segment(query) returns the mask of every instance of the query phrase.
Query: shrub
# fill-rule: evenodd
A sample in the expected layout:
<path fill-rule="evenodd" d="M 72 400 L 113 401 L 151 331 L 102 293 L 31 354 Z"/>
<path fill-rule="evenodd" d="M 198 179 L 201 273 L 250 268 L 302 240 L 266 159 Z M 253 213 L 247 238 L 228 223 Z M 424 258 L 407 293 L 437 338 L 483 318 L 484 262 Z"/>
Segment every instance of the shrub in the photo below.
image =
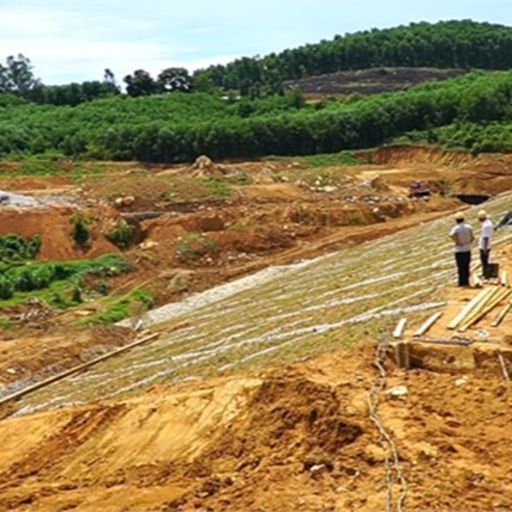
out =
<path fill-rule="evenodd" d="M 24 292 L 30 292 L 50 288 L 55 281 L 69 281 L 66 289 L 71 290 L 72 298 L 68 299 L 52 296 L 51 302 L 60 307 L 68 307 L 81 301 L 81 294 L 83 290 L 83 278 L 88 275 L 95 275 L 103 278 L 118 275 L 131 269 L 130 264 L 118 256 L 112 255 L 106 255 L 96 259 L 66 262 L 55 264 L 47 262 L 34 262 L 21 267 L 7 268 L 0 272 L 0 299 L 5 300 L 11 298 L 15 291 Z M 108 287 L 105 282 L 106 289 L 108 294 Z"/>
<path fill-rule="evenodd" d="M 103 280 L 99 283 L 98 288 L 98 293 L 99 293 L 104 296 L 108 295 L 109 293 L 109 287 L 107 282 Z"/>
<path fill-rule="evenodd" d="M 13 296 L 14 292 L 14 285 L 13 281 L 6 276 L 4 276 L 0 275 L 0 299 L 6 300 L 11 298 Z"/>
<path fill-rule="evenodd" d="M 40 250 L 42 242 L 41 236 L 37 235 L 31 238 L 24 238 L 14 234 L 9 234 L 4 236 L 0 236 L 0 261 L 7 262 L 21 262 L 33 259 L 36 257 Z"/>
<path fill-rule="evenodd" d="M 83 250 L 90 248 L 90 232 L 88 223 L 86 219 L 80 216 L 74 215 L 70 220 L 72 224 L 72 228 L 71 233 L 74 240 L 79 247 Z"/>
<path fill-rule="evenodd" d="M 71 300 L 76 303 L 79 304 L 83 302 L 82 293 L 82 288 L 78 285 L 74 287 L 72 294 L 72 298 Z"/>
<path fill-rule="evenodd" d="M 153 295 L 148 290 L 138 290 L 112 304 L 107 310 L 93 318 L 87 320 L 87 324 L 111 324 L 116 323 L 130 316 L 139 316 L 144 312 L 152 307 L 154 303 Z"/>
<path fill-rule="evenodd" d="M 178 257 L 183 260 L 195 260 L 199 259 L 207 254 L 213 254 L 219 251 L 219 245 L 217 241 L 206 237 L 197 233 L 189 233 L 181 238 L 176 249 Z"/>
<path fill-rule="evenodd" d="M 135 231 L 135 227 L 129 224 L 129 223 L 122 219 L 123 220 L 118 221 L 113 229 L 106 234 L 106 238 L 119 248 L 125 249 L 132 245 Z"/>

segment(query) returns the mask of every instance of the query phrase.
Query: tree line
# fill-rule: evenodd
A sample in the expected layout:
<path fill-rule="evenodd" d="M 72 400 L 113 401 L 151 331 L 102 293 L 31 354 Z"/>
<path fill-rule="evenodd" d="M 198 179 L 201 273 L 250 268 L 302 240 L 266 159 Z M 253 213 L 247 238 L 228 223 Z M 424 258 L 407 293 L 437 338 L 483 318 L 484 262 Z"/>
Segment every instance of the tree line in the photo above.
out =
<path fill-rule="evenodd" d="M 297 91 L 260 99 L 231 102 L 214 95 L 202 93 L 143 96 L 134 98 L 114 97 L 97 100 L 72 107 L 28 104 L 0 106 L 0 157 L 18 158 L 30 155 L 113 160 L 139 160 L 151 162 L 189 162 L 202 153 L 215 159 L 228 158 L 251 158 L 269 155 L 304 155 L 378 146 L 413 130 L 430 131 L 459 122 L 480 123 L 512 123 L 512 72 L 480 72 L 471 73 L 455 79 L 425 85 L 401 92 L 344 100 L 329 99 L 315 104 L 306 104 Z"/>
<path fill-rule="evenodd" d="M 512 28 L 500 25 L 463 20 L 440 22 L 433 24 L 423 22 L 381 30 L 373 29 L 343 36 L 337 35 L 331 40 L 323 40 L 316 44 L 310 44 L 261 57 L 241 58 L 225 65 L 215 65 L 197 72 L 195 76 L 204 75 L 214 86 L 227 90 L 238 90 L 243 95 L 258 95 L 265 92 L 277 92 L 285 81 L 340 71 L 363 69 L 375 67 L 425 67 L 504 70 L 512 67 Z"/>
<path fill-rule="evenodd" d="M 339 71 L 383 67 L 424 67 L 504 70 L 512 67 L 512 28 L 500 25 L 463 20 L 434 23 L 418 23 L 382 30 L 373 29 L 343 36 L 337 35 L 331 40 L 326 40 L 262 57 L 243 57 L 225 65 L 215 65 L 195 72 L 191 75 L 186 69 L 178 67 L 168 67 L 154 77 L 145 69 L 138 69 L 121 79 L 127 95 L 133 97 L 179 92 L 206 92 L 231 93 L 253 98 L 283 92 L 286 82 L 306 77 Z M 5 63 L 0 65 L 0 92 L 10 92 L 35 103 L 61 105 L 74 105 L 102 97 L 122 94 L 122 87 L 110 69 L 105 70 L 104 79 L 61 85 L 45 85 L 35 77 L 32 64 L 26 56 L 8 56 Z"/>
<path fill-rule="evenodd" d="M 34 69 L 30 59 L 22 54 L 7 57 L 5 64 L 0 64 L 0 93 L 9 93 L 30 101 L 41 104 L 64 105 L 74 106 L 84 102 L 103 97 L 114 96 L 121 94 L 121 87 L 117 82 L 114 74 L 109 68 L 105 69 L 103 80 L 86 81 L 82 83 L 73 83 L 61 85 L 45 85 L 34 74 Z M 201 85 L 201 77 L 195 84 L 187 69 L 179 67 L 170 67 L 161 71 L 155 79 L 149 72 L 139 69 L 123 78 L 127 95 L 133 97 L 174 92 L 191 92 L 195 90 L 207 90 L 208 86 Z"/>

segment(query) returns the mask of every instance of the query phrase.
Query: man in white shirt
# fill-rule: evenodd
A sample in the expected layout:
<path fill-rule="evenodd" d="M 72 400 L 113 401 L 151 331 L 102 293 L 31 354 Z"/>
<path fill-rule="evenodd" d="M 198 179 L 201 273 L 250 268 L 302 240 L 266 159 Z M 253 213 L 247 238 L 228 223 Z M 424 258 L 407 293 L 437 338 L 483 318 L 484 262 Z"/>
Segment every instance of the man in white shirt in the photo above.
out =
<path fill-rule="evenodd" d="M 458 282 L 459 286 L 469 286 L 471 255 L 471 250 L 474 239 L 473 231 L 470 225 L 465 222 L 464 214 L 459 212 L 455 215 L 456 225 L 450 232 L 450 236 L 454 243 L 454 250 L 458 273 Z"/>
<path fill-rule="evenodd" d="M 492 221 L 484 209 L 478 213 L 478 218 L 481 224 L 481 228 L 479 240 L 480 257 L 482 266 L 483 277 L 489 277 L 489 263 L 494 227 Z"/>

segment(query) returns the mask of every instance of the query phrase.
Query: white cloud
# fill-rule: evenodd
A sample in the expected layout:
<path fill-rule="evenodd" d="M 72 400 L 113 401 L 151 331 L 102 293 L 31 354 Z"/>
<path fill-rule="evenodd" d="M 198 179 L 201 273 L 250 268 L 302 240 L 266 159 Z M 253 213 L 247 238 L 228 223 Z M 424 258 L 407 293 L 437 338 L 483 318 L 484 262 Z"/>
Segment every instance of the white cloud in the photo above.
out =
<path fill-rule="evenodd" d="M 198 55 L 194 46 L 186 46 L 165 41 L 155 29 L 156 21 L 124 17 L 117 17 L 113 19 L 105 15 L 90 13 L 78 15 L 71 10 L 58 10 L 24 6 L 18 7 L 0 7 L 0 47 L 4 55 L 0 58 L 13 54 L 22 53 L 30 58 L 35 68 L 35 75 L 41 77 L 44 83 L 61 83 L 84 80 L 101 79 L 104 69 L 108 67 L 113 70 L 119 80 L 136 69 L 142 68 L 156 74 L 166 67 L 181 66 L 191 70 L 211 64 L 232 61 L 233 55 L 222 55 L 205 58 Z M 209 27 L 196 28 L 197 33 L 205 34 L 214 30 Z"/>
<path fill-rule="evenodd" d="M 360 0 L 356 3 L 345 0 L 240 0 L 189 0 L 179 2 L 166 0 L 42 0 L 0 0 L 0 61 L 10 54 L 23 53 L 32 59 L 36 74 L 46 83 L 60 83 L 101 78 L 105 67 L 111 68 L 119 79 L 138 68 L 148 69 L 153 75 L 168 66 L 182 66 L 192 69 L 215 63 L 223 63 L 242 55 L 261 55 L 355 30 L 397 25 L 411 21 L 462 18 L 488 19 L 505 23 L 512 22 L 508 0 L 431 0 L 427 2 L 408 0 L 390 0 L 386 3 L 376 0 Z"/>

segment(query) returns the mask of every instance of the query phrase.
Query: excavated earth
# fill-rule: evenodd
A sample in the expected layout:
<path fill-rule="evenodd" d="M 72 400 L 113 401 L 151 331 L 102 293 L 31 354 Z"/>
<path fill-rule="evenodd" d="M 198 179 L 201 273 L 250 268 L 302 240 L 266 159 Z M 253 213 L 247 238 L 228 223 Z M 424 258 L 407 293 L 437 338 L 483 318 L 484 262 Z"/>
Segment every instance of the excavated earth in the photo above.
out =
<path fill-rule="evenodd" d="M 0 506 L 2 510 L 209 511 L 249 510 L 274 511 L 292 510 L 383 511 L 388 494 L 386 454 L 376 427 L 369 417 L 369 392 L 379 376 L 372 364 L 375 354 L 371 343 L 284 368 L 173 386 L 158 386 L 133 398 L 112 400 L 3 420 L 0 424 L 2 443 Z M 512 509 L 512 482 L 510 477 L 512 402 L 512 385 L 499 379 L 499 373 L 472 371 L 460 385 L 460 372 L 439 373 L 423 370 L 399 371 L 389 359 L 385 359 L 386 377 L 378 408 L 382 423 L 396 443 L 400 468 L 407 482 L 404 510 L 506 511 Z M 407 386 L 407 396 L 395 397 L 390 392 L 398 386 Z M 394 507 L 404 489 L 394 484 L 392 502 Z"/>
<path fill-rule="evenodd" d="M 510 476 L 512 395 L 497 358 L 498 350 L 512 369 L 508 320 L 493 330 L 487 317 L 467 334 L 478 342 L 468 347 L 413 343 L 413 370 L 397 369 L 391 348 L 382 356 L 384 375 L 376 368 L 376 341 L 385 338 L 401 315 L 408 316 L 407 338 L 433 311 L 444 311 L 443 321 L 432 330 L 432 337 L 446 337 L 445 324 L 473 295 L 446 285 L 454 272 L 446 233 L 452 221 L 440 218 L 463 207 L 456 194 L 499 194 L 512 189 L 511 157 L 500 155 L 478 157 L 423 148 L 394 147 L 374 151 L 371 164 L 311 171 L 299 163 L 279 161 L 231 164 L 252 179 L 224 198 L 206 196 L 203 185 L 181 179 L 190 169 L 157 167 L 134 171 L 135 163 L 116 167 L 114 176 L 101 176 L 78 183 L 66 178 L 11 179 L 11 190 L 36 196 L 65 195 L 71 205 L 52 208 L 47 225 L 39 221 L 39 210 L 0 209 L 2 234 L 26 225 L 23 235 L 49 233 L 42 258 L 70 259 L 116 251 L 103 235 L 119 217 L 157 209 L 161 216 L 137 222 L 137 245 L 123 253 L 136 265 L 135 271 L 112 282 L 118 292 L 146 286 L 154 292 L 158 305 L 191 296 L 186 310 L 156 310 L 152 330 L 161 334 L 158 340 L 23 398 L 0 406 L 2 450 L 0 465 L 0 510 L 163 510 L 167 511 L 210 510 L 398 510 L 402 499 L 404 510 L 511 511 L 512 483 Z M 0 346 L 0 377 L 4 395 L 133 340 L 134 332 L 124 327 L 77 329 L 75 323 L 85 309 L 78 308 L 5 331 Z M 86 256 L 69 241 L 69 214 L 78 211 L 94 216 L 92 251 Z M 429 202 L 408 200 L 406 190 L 413 178 L 428 182 L 435 194 Z M 510 234 L 504 229 L 494 255 L 512 276 Z M 244 286 L 203 296 L 190 295 L 247 274 Z M 511 197 L 503 194 L 488 206 L 495 219 L 507 211 Z M 389 451 L 372 414 L 375 405 L 379 423 L 394 442 L 396 454 Z M 231 165 L 214 167 L 217 188 L 219 172 L 229 174 Z M 134 200 L 120 206 L 115 199 L 131 196 Z M 176 177 L 168 191 L 164 180 Z M 289 268 L 272 266 L 300 262 Z"/>

